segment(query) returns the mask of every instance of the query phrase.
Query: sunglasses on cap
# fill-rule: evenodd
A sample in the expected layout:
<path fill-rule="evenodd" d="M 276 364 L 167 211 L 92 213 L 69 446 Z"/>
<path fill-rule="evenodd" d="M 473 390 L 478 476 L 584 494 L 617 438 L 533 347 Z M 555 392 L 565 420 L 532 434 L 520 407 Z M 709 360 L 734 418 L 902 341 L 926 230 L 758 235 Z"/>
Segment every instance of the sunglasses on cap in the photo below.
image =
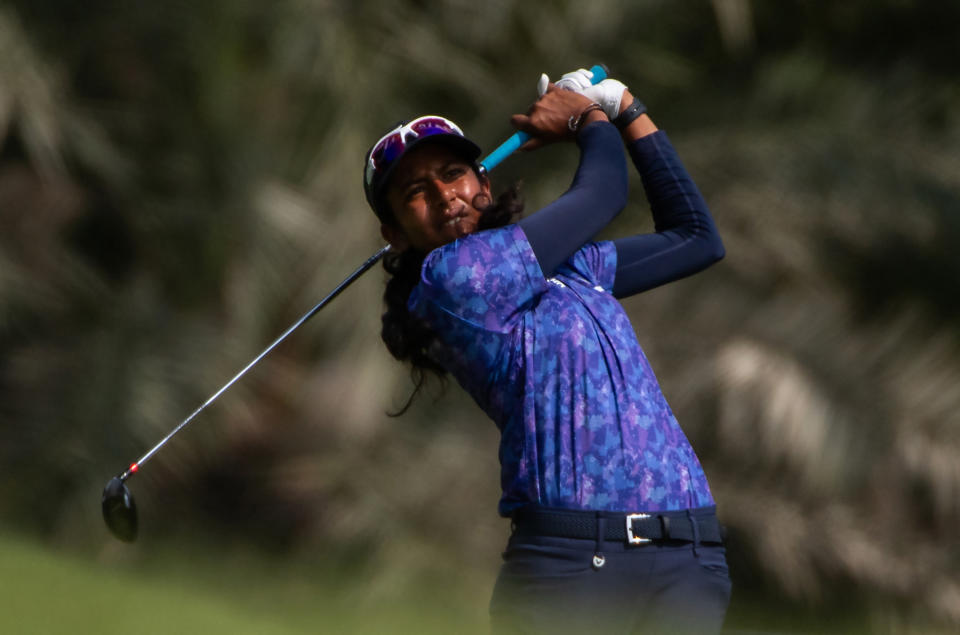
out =
<path fill-rule="evenodd" d="M 429 115 L 420 117 L 398 127 L 384 135 L 375 143 L 370 152 L 365 177 L 366 185 L 371 186 L 376 174 L 385 170 L 404 153 L 408 145 L 416 139 L 442 134 L 452 134 L 464 137 L 462 130 L 453 122 L 445 118 L 438 116 Z"/>

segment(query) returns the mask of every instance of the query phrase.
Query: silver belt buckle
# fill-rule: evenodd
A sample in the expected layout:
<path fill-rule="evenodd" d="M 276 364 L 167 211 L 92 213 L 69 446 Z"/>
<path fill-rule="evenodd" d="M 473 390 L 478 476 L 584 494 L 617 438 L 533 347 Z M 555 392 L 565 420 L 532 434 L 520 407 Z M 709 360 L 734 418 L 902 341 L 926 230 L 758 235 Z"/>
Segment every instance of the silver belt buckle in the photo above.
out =
<path fill-rule="evenodd" d="M 634 513 L 626 515 L 626 527 L 627 543 L 635 545 L 649 543 L 653 541 L 649 538 L 634 535 L 632 524 L 634 520 L 638 520 L 650 518 L 651 514 L 639 513 Z"/>

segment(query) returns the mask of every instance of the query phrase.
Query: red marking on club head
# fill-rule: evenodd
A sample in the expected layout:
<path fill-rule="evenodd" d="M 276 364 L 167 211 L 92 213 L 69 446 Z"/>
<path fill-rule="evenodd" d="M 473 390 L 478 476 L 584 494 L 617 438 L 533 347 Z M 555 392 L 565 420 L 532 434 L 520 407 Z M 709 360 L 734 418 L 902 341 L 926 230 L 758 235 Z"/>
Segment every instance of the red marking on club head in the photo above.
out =
<path fill-rule="evenodd" d="M 139 465 L 136 463 L 132 463 L 134 464 L 131 464 L 128 470 L 131 473 L 136 473 L 139 469 Z"/>

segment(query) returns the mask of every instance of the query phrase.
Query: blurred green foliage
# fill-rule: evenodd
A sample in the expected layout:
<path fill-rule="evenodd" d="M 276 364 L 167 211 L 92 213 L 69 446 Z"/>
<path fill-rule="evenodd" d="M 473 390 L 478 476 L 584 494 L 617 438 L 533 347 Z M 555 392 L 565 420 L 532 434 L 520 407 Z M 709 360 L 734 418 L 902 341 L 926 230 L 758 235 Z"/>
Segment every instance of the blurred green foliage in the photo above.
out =
<path fill-rule="evenodd" d="M 253 0 L 192 3 L 9 1 L 0 7 L 0 516 L 5 527 L 101 560 L 109 544 L 96 505 L 105 480 L 157 441 L 380 244 L 360 187 L 362 155 L 370 142 L 396 120 L 429 111 L 451 116 L 487 149 L 509 134 L 508 117 L 532 101 L 536 78 L 603 61 L 647 103 L 657 124 L 668 131 L 715 213 L 729 256 L 699 276 L 626 301 L 638 335 L 678 416 L 707 468 L 723 519 L 732 529 L 730 555 L 737 592 L 732 617 L 749 598 L 814 612 L 849 611 L 879 631 L 908 631 L 920 624 L 960 624 L 960 554 L 952 535 L 960 519 L 960 293 L 960 96 L 955 38 L 960 5 L 937 0 L 755 1 L 750 0 L 542 2 Z M 408 394 L 409 380 L 378 343 L 380 275 L 372 272 L 239 383 L 131 482 L 142 511 L 144 535 L 127 557 L 144 558 L 160 544 L 241 546 L 321 568 L 349 566 L 351 580 L 377 599 L 424 580 L 452 581 L 482 608 L 507 528 L 493 513 L 497 497 L 496 430 L 455 387 L 426 396 L 400 421 L 383 416 Z M 508 160 L 493 176 L 498 184 L 522 178 L 530 210 L 564 190 L 577 157 L 571 147 L 554 147 Z M 633 206 L 607 234 L 651 230 L 636 179 Z"/>

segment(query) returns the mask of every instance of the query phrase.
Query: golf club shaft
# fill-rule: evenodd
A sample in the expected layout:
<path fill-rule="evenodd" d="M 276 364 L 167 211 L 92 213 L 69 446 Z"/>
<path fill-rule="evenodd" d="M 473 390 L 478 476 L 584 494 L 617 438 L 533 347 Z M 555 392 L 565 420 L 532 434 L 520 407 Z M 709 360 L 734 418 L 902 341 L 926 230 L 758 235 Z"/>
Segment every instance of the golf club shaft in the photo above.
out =
<path fill-rule="evenodd" d="M 234 376 L 185 419 L 181 422 L 163 439 L 138 460 L 132 464 L 119 476 L 121 480 L 125 480 L 133 474 L 196 416 L 236 382 L 294 331 L 311 318 L 348 286 L 380 260 L 386 252 L 390 250 L 390 245 L 385 245 L 370 257 L 357 269 L 344 280 L 316 305 L 293 324 Z"/>

